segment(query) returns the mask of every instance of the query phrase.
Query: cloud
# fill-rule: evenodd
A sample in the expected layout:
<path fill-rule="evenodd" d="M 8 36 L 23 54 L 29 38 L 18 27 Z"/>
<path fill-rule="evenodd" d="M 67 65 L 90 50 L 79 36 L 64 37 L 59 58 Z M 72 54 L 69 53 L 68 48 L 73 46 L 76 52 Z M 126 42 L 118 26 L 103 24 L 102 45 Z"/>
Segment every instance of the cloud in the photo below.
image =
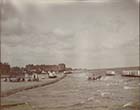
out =
<path fill-rule="evenodd" d="M 68 4 L 58 3 L 37 4 L 41 0 L 29 1 L 19 1 L 15 0 L 7 3 L 9 4 L 4 7 L 10 6 L 10 8 L 4 8 L 4 18 L 2 22 L 2 61 L 9 62 L 13 65 L 24 65 L 29 63 L 42 64 L 40 63 L 49 64 L 55 64 L 63 62 L 72 67 L 95 68 L 102 67 L 138 65 L 138 57 L 139 53 L 137 49 L 139 48 L 139 44 L 138 40 L 139 36 L 139 31 L 138 6 L 135 4 L 130 4 L 132 2 L 124 3 L 124 1 L 120 1 L 116 3 L 112 2 L 102 5 L 97 5 L 94 2 L 90 3 L 84 3 L 84 1 L 69 3 Z"/>

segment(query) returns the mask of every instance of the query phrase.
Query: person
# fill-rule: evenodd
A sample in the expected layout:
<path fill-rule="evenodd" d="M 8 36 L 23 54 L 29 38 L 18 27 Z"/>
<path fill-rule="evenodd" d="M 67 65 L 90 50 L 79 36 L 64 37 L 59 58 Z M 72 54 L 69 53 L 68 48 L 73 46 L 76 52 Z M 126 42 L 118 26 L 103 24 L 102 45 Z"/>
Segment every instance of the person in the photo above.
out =
<path fill-rule="evenodd" d="M 34 74 L 33 79 L 34 81 L 36 78 Z"/>
<path fill-rule="evenodd" d="M 7 78 L 5 78 L 4 81 L 7 82 Z"/>
<path fill-rule="evenodd" d="M 25 78 L 22 78 L 23 83 L 25 80 Z"/>

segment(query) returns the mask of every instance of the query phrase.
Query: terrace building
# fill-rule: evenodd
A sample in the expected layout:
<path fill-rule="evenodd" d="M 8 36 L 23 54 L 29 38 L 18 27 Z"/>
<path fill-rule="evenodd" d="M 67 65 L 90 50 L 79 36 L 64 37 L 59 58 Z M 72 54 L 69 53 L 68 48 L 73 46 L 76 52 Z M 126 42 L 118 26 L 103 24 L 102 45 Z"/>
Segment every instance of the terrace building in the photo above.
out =
<path fill-rule="evenodd" d="M 58 65 L 58 71 L 63 72 L 61 71 L 65 71 L 66 67 L 64 63 L 62 63 Z"/>

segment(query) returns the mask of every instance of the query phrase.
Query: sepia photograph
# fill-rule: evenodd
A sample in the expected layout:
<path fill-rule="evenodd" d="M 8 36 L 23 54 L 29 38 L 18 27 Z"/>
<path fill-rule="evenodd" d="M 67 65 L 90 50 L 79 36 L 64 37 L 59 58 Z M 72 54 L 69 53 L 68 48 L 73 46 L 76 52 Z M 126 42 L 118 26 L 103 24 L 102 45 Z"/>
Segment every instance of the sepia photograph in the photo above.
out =
<path fill-rule="evenodd" d="M 0 110 L 140 110 L 140 55 L 139 15 L 139 0 L 0 0 L 0 95 Z"/>

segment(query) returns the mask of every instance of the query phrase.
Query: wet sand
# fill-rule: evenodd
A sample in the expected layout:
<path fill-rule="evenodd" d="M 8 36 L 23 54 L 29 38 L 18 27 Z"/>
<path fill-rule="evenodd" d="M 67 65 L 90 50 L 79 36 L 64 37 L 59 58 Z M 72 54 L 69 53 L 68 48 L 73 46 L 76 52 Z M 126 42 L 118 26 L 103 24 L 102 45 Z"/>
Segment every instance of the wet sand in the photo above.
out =
<path fill-rule="evenodd" d="M 87 73 L 81 72 L 79 73 L 71 74 L 69 75 L 64 79 L 54 84 L 34 89 L 21 92 L 15 94 L 1 99 L 3 100 L 1 101 L 10 101 L 25 102 L 30 104 L 33 110 L 139 110 L 140 108 L 140 79 L 138 78 L 133 78 L 123 77 L 119 75 L 113 76 L 105 76 L 100 79 L 102 80 L 94 80 L 96 81 L 91 80 L 87 80 Z"/>
<path fill-rule="evenodd" d="M 28 81 L 22 82 L 9 82 L 9 81 L 7 82 L 1 81 L 1 97 L 5 97 L 16 93 L 24 90 L 34 89 L 35 88 L 44 86 L 55 83 L 66 77 L 66 75 L 62 73 L 58 74 L 57 73 L 57 78 L 48 78 L 48 75 L 44 75 L 43 74 L 44 78 L 39 80 L 40 81 L 34 81 L 26 82 Z"/>

